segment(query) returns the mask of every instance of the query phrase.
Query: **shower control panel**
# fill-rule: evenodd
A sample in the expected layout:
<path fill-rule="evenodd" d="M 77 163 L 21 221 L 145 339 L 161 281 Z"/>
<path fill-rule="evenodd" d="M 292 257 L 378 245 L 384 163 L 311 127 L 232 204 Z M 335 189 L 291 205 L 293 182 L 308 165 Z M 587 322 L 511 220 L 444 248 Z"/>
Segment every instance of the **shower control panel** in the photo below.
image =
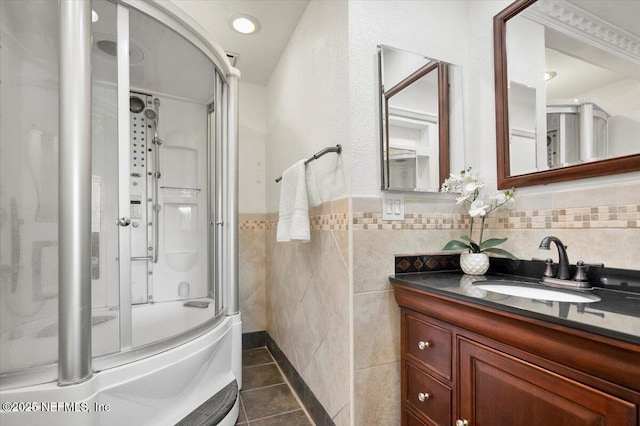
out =
<path fill-rule="evenodd" d="M 153 106 L 153 96 L 135 92 L 130 92 L 131 104 L 136 106 L 130 108 L 130 200 L 131 234 L 131 255 L 134 260 L 131 264 L 132 304 L 147 303 L 152 292 L 152 264 L 150 260 L 152 256 L 154 229 L 152 208 L 155 202 L 153 191 L 153 175 L 155 167 L 153 163 L 153 122 L 149 117 L 155 113 Z"/>
<path fill-rule="evenodd" d="M 131 197 L 130 206 L 131 211 L 130 215 L 133 220 L 139 219 L 143 219 L 142 206 L 142 199 L 140 196 L 136 196 L 132 195 Z"/>

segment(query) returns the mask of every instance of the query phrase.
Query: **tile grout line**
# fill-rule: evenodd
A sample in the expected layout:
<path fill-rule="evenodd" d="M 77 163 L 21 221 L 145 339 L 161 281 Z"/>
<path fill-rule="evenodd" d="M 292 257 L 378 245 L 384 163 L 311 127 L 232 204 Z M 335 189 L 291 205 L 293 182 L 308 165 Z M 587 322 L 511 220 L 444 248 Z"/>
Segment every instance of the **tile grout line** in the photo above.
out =
<path fill-rule="evenodd" d="M 399 357 L 397 360 L 393 361 L 386 362 L 379 364 L 361 368 L 354 370 L 354 372 L 364 371 L 379 367 L 386 366 L 393 364 L 400 363 L 401 361 Z"/>
<path fill-rule="evenodd" d="M 284 381 L 291 391 L 298 404 L 300 408 L 304 413 L 312 426 L 316 426 L 310 415 L 307 411 L 306 408 L 293 388 L 290 383 L 288 379 L 280 367 L 280 366 L 275 360 L 275 359 L 267 347 L 265 345 L 265 348 L 273 360 L 275 364 L 283 378 Z"/>
<path fill-rule="evenodd" d="M 250 389 L 244 390 L 243 388 L 242 392 L 247 393 L 255 391 L 283 385 L 289 385 L 286 381 L 282 380 L 284 381 L 278 383 L 274 383 L 269 385 L 262 386 Z"/>
<path fill-rule="evenodd" d="M 240 394 L 239 392 L 239 396 L 241 408 L 244 414 L 244 417 L 246 421 L 247 426 L 249 423 L 248 417 L 244 406 L 244 403 Z"/>
<path fill-rule="evenodd" d="M 276 361 L 271 361 L 273 362 L 266 362 L 261 364 L 257 364 L 249 366 L 243 366 L 242 369 L 248 369 L 256 367 L 263 366 L 276 363 L 274 362 Z"/>
<path fill-rule="evenodd" d="M 300 408 L 293 410 L 288 411 L 279 413 L 264 417 L 253 419 L 251 421 L 247 421 L 248 426 L 249 425 L 253 422 L 261 421 L 262 420 L 274 418 L 282 415 L 289 414 L 299 411 L 305 412 L 304 411 L 301 406 Z"/>

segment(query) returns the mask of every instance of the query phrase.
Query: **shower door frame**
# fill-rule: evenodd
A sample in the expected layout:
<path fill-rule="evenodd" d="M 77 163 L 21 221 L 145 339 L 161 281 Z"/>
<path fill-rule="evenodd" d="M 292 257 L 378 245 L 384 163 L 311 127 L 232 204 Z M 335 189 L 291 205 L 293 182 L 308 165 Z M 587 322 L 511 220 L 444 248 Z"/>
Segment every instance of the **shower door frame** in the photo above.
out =
<path fill-rule="evenodd" d="M 119 271 L 119 330 L 120 352 L 130 349 L 132 345 L 132 312 L 131 289 L 131 226 L 121 224 L 119 221 L 131 217 L 130 196 L 130 121 L 129 105 L 130 99 L 130 69 L 129 42 L 130 38 L 129 29 L 129 8 L 117 3 L 117 25 L 116 29 L 117 43 L 117 99 L 118 169 L 118 218 L 123 218 L 116 221 L 119 225 L 118 235 Z"/>

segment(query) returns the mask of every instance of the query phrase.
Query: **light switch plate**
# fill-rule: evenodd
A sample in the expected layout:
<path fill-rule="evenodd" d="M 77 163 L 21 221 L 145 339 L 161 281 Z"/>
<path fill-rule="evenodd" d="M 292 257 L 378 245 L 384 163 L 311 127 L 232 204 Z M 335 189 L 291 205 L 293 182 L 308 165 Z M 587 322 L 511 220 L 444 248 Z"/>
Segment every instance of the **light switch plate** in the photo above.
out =
<path fill-rule="evenodd" d="M 404 210 L 405 202 L 403 194 L 387 193 L 383 193 L 382 198 L 382 216 L 383 220 L 404 220 L 405 216 Z"/>

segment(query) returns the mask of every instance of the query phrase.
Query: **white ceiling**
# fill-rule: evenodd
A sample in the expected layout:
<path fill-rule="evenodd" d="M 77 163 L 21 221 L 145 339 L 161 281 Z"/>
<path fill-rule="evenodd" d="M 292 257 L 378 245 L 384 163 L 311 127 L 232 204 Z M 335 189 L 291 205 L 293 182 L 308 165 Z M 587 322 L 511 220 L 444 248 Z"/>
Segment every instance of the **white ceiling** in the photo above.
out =
<path fill-rule="evenodd" d="M 235 64 L 242 74 L 242 81 L 262 85 L 266 85 L 286 46 L 291 35 L 310 0 L 175 0 L 186 12 L 194 17 L 204 26 L 226 51 L 239 55 Z M 158 22 L 133 9 L 130 14 L 131 72 L 131 88 L 190 99 L 203 103 L 208 103 L 213 95 L 213 79 L 212 64 L 202 53 L 177 34 Z M 93 74 L 95 79 L 106 82 L 116 82 L 116 58 L 101 51 L 96 47 L 101 40 L 116 41 L 116 5 L 109 0 L 94 0 L 92 6 L 99 15 L 99 20 L 92 25 L 93 39 Z M 235 32 L 228 23 L 230 17 L 239 14 L 247 14 L 259 19 L 261 30 L 255 34 L 246 35 Z"/>
<path fill-rule="evenodd" d="M 595 89 L 604 87 L 626 79 L 640 79 L 640 63 L 632 57 L 623 56 L 613 50 L 603 49 L 586 43 L 562 32 L 546 27 L 545 32 L 546 58 L 546 71 L 557 71 L 557 76 L 546 83 L 548 98 L 578 98 Z M 640 0 L 567 0 L 573 5 L 606 21 L 615 26 L 636 36 L 640 36 Z"/>
<path fill-rule="evenodd" d="M 546 85 L 548 98 L 559 99 L 575 98 L 582 97 L 584 93 L 594 89 L 606 86 L 625 79 L 627 77 L 613 71 L 562 53 L 552 49 L 546 48 L 546 58 L 547 70 L 553 71 L 557 72 L 557 76 L 551 80 L 548 81 Z"/>
<path fill-rule="evenodd" d="M 235 65 L 242 73 L 241 81 L 262 85 L 266 85 L 285 48 L 292 33 L 305 10 L 310 0 L 173 0 L 179 6 L 204 26 L 226 51 L 239 55 Z M 229 25 L 229 18 L 238 14 L 247 14 L 252 16 L 260 22 L 261 30 L 254 34 L 246 35 L 235 32 Z"/>

